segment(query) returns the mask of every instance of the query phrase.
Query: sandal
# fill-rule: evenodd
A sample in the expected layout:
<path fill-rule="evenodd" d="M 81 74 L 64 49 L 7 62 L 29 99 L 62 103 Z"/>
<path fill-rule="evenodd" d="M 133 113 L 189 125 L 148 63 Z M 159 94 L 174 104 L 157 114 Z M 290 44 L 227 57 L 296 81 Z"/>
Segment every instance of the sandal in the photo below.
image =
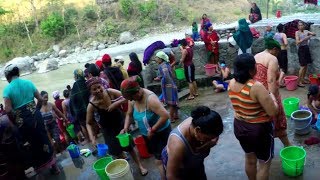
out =
<path fill-rule="evenodd" d="M 190 96 L 186 99 L 189 100 L 194 100 L 196 98 L 193 96 L 190 97 Z"/>
<path fill-rule="evenodd" d="M 302 84 L 298 84 L 298 87 L 300 87 L 304 88 L 306 86 Z"/>
<path fill-rule="evenodd" d="M 146 176 L 148 174 L 148 170 L 145 169 L 143 170 L 140 169 L 140 172 L 141 176 Z"/>
<path fill-rule="evenodd" d="M 198 93 L 193 95 L 196 96 L 196 97 L 200 95 Z"/>

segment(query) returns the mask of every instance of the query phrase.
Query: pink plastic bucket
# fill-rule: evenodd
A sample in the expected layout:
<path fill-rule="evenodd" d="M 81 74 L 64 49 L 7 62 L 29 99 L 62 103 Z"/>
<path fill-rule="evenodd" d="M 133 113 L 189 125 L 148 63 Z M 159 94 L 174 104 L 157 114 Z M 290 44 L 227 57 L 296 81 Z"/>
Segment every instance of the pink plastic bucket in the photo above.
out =
<path fill-rule="evenodd" d="M 217 65 L 213 64 L 207 64 L 203 67 L 205 68 L 206 75 L 212 77 L 210 76 L 214 76 L 216 73 L 216 71 Z"/>
<path fill-rule="evenodd" d="M 292 91 L 296 90 L 298 86 L 298 77 L 296 76 L 287 76 L 283 78 L 285 79 L 284 80 L 287 90 Z"/>

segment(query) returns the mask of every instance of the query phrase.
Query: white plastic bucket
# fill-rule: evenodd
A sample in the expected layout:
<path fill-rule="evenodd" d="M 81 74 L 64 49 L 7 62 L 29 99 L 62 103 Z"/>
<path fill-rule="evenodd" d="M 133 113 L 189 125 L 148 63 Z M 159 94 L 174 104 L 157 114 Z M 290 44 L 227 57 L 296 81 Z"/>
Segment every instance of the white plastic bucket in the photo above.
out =
<path fill-rule="evenodd" d="M 111 162 L 106 166 L 105 171 L 108 176 L 110 179 L 111 180 L 134 180 L 133 176 L 130 170 L 131 169 L 129 164 L 126 160 L 122 159 L 118 159 Z"/>

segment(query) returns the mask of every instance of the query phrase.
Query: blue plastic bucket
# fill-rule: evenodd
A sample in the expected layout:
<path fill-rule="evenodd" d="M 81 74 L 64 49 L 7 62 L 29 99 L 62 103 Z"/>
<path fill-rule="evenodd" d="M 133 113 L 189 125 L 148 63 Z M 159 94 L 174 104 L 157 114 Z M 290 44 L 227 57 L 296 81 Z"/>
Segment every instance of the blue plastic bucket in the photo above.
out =
<path fill-rule="evenodd" d="M 68 151 L 72 159 L 80 157 L 80 150 L 78 146 L 74 144 L 70 144 L 67 148 Z"/>
<path fill-rule="evenodd" d="M 312 113 L 310 111 L 306 110 L 296 110 L 298 111 L 294 111 L 291 115 L 291 119 L 294 120 L 295 132 L 296 134 L 301 135 L 305 135 L 310 133 L 311 131 Z"/>
<path fill-rule="evenodd" d="M 315 124 L 318 131 L 319 133 L 320 131 L 320 114 L 318 114 L 317 120 L 316 124 Z"/>
<path fill-rule="evenodd" d="M 106 156 L 107 155 L 108 147 L 106 144 L 97 144 L 98 156 L 101 157 Z"/>

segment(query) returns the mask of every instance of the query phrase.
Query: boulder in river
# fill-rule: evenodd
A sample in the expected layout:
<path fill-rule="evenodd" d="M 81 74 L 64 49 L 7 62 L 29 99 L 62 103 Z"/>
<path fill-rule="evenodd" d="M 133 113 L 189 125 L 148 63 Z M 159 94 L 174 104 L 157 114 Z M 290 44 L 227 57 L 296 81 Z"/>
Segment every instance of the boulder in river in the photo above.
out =
<path fill-rule="evenodd" d="M 99 44 L 98 49 L 100 51 L 106 48 L 107 47 L 103 44 Z"/>
<path fill-rule="evenodd" d="M 61 52 L 60 51 L 60 46 L 58 45 L 53 45 L 52 49 L 57 53 Z"/>
<path fill-rule="evenodd" d="M 37 65 L 38 71 L 38 73 L 43 73 L 58 69 L 58 59 L 56 58 L 49 58 L 51 59 L 47 59 Z"/>
<path fill-rule="evenodd" d="M 21 77 L 22 76 L 25 75 L 32 73 L 33 67 L 34 59 L 33 59 L 28 56 L 24 57 L 18 57 L 13 59 L 5 64 L 5 65 L 0 71 L 0 77 L 3 78 L 4 78 L 4 71 L 3 73 L 4 67 L 5 67 L 10 64 L 14 64 L 15 65 L 19 68 Z"/>
<path fill-rule="evenodd" d="M 62 58 L 67 56 L 67 51 L 65 50 L 61 50 L 59 53 L 59 57 L 61 57 Z"/>
<path fill-rule="evenodd" d="M 134 37 L 133 36 L 130 32 L 126 31 L 126 32 L 121 33 L 119 37 L 119 43 L 121 44 L 125 44 L 130 43 L 134 41 Z"/>

